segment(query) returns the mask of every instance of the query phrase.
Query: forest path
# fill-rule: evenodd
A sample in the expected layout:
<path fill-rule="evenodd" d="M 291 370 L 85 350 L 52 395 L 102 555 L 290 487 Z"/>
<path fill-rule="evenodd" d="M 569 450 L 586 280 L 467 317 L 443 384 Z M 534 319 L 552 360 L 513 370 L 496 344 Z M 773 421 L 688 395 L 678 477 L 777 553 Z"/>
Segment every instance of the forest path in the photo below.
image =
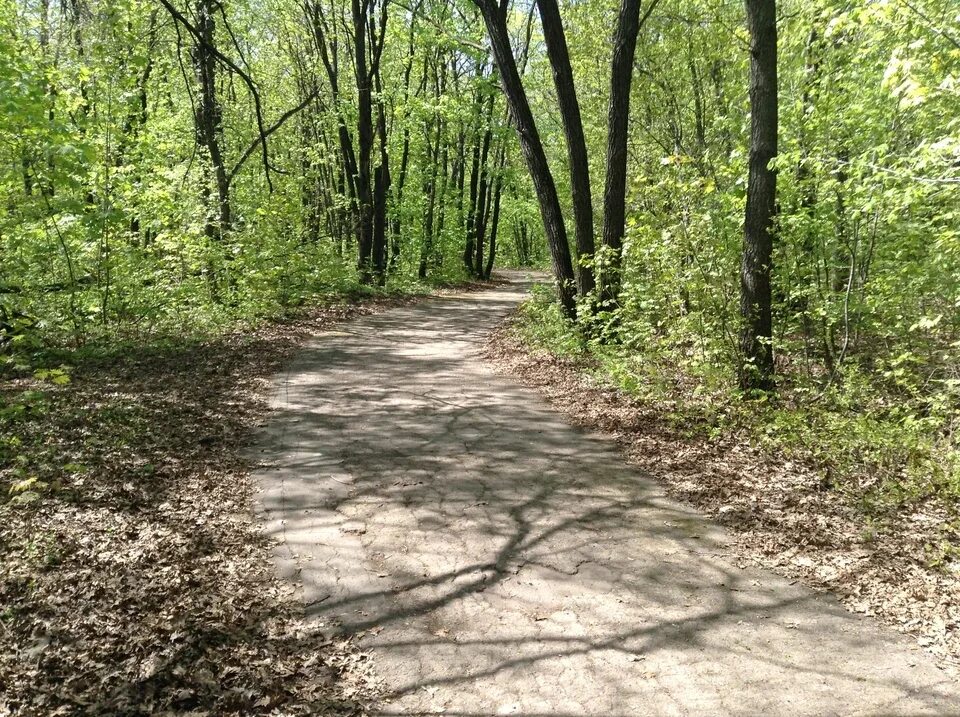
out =
<path fill-rule="evenodd" d="M 371 653 L 386 694 L 377 714 L 527 715 L 762 715 L 960 714 L 959 689 L 907 640 L 843 610 L 838 603 L 762 570 L 738 567 L 722 529 L 666 497 L 658 484 L 626 465 L 611 440 L 570 426 L 535 393 L 487 370 L 479 355 L 484 336 L 518 304 L 529 285 L 516 275 L 512 284 L 487 291 L 437 298 L 359 319 L 317 336 L 277 380 L 273 415 L 259 443 L 261 507 L 268 530 L 283 539 L 275 556 L 282 572 L 301 587 L 307 612 L 321 622 L 336 621 Z"/>

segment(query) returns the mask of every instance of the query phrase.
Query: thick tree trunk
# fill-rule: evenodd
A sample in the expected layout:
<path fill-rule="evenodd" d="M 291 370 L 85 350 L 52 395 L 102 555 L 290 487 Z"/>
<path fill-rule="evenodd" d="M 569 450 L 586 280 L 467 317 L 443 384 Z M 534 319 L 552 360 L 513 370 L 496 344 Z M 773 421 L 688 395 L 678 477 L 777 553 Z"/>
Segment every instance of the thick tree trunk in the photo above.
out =
<path fill-rule="evenodd" d="M 741 341 L 744 363 L 740 375 L 741 388 L 746 389 L 772 389 L 774 368 L 772 348 L 771 276 L 772 236 L 776 202 L 776 173 L 768 166 L 777 153 L 778 116 L 776 0 L 746 0 L 747 20 L 750 37 L 750 84 L 751 128 L 748 183 L 741 271 L 741 289 L 740 310 L 744 324 Z"/>
<path fill-rule="evenodd" d="M 591 259 L 594 252 L 594 236 L 592 195 L 588 157 L 582 122 L 563 25 L 557 0 L 537 0 L 547 51 L 552 69 L 566 140 L 568 157 L 575 228 L 575 239 L 578 262 L 577 274 L 579 295 L 585 295 L 593 290 L 595 285 L 593 271 L 590 266 L 584 266 L 583 261 Z"/>
<path fill-rule="evenodd" d="M 511 45 L 504 14 L 495 0 L 473 0 L 483 16 L 507 101 L 518 134 L 523 155 L 529 169 L 537 196 L 558 290 L 558 297 L 565 314 L 572 317 L 575 311 L 575 277 L 562 213 L 555 185 L 532 113 L 517 68 Z"/>
<path fill-rule="evenodd" d="M 601 275 L 601 296 L 608 306 L 616 302 L 619 291 L 623 236 L 624 232 L 627 153 L 627 140 L 633 63 L 640 24 L 640 0 L 621 0 L 617 24 L 614 34 L 608 117 L 607 163 L 604 196 L 603 244 L 608 250 L 608 263 Z M 654 6 L 655 2 L 648 8 L 647 17 Z"/>

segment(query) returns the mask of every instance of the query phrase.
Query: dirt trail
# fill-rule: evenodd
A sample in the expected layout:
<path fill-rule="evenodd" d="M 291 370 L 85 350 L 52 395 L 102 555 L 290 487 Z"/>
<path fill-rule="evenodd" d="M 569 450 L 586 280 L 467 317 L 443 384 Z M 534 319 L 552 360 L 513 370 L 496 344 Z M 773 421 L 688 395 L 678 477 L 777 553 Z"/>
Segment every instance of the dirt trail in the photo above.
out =
<path fill-rule="evenodd" d="M 282 538 L 276 558 L 282 572 L 300 585 L 307 612 L 320 621 L 338 623 L 369 649 L 385 692 L 378 714 L 525 715 L 762 715 L 960 714 L 960 689 L 902 637 L 843 610 L 836 602 L 762 570 L 737 568 L 724 530 L 667 498 L 656 483 L 625 464 L 611 441 L 568 425 L 536 394 L 490 372 L 478 356 L 484 335 L 514 308 L 528 286 L 517 276 L 513 284 L 485 292 L 434 299 L 354 321 L 317 337 L 276 382 L 275 413 L 258 444 L 263 515 L 268 530 Z"/>

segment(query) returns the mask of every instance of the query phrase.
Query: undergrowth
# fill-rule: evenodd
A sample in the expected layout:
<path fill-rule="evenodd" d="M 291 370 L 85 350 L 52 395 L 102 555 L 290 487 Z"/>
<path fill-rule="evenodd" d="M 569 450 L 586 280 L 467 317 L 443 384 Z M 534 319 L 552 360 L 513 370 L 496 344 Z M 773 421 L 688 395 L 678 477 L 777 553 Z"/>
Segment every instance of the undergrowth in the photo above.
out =
<path fill-rule="evenodd" d="M 602 383 L 616 387 L 636 400 L 657 408 L 659 414 L 684 435 L 710 440 L 741 439 L 771 454 L 800 464 L 820 475 L 821 487 L 859 509 L 868 524 L 880 524 L 894 515 L 930 509 L 945 518 L 941 533 L 953 537 L 930 549 L 930 565 L 945 565 L 957 557 L 960 540 L 960 390 L 955 380 L 921 381 L 888 362 L 874 361 L 871 370 L 851 360 L 834 380 L 809 376 L 798 369 L 799 362 L 783 361 L 777 394 L 746 401 L 737 390 L 733 369 L 717 349 L 713 351 L 687 336 L 680 339 L 633 326 L 621 327 L 618 341 L 590 338 L 591 332 L 562 316 L 550 290 L 540 286 L 523 306 L 516 325 L 525 344 L 577 362 Z"/>

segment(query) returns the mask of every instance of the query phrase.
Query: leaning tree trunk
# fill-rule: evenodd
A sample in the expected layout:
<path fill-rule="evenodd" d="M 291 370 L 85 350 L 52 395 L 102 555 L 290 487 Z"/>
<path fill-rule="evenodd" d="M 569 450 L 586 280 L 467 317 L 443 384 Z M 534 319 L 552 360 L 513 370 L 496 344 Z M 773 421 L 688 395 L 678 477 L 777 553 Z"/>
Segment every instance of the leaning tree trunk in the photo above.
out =
<path fill-rule="evenodd" d="M 521 81 L 513 54 L 504 14 L 495 0 L 474 0 L 484 19 L 507 102 L 514 120 L 522 151 L 535 188 L 558 289 L 558 298 L 566 315 L 573 317 L 575 310 L 574 272 L 562 213 L 555 185 L 529 103 Z"/>
<path fill-rule="evenodd" d="M 580 110 L 575 87 L 563 25 L 557 0 L 537 0 L 548 55 L 552 69 L 566 139 L 571 187 L 578 266 L 578 291 L 582 297 L 594 289 L 594 279 L 592 267 L 581 262 L 585 259 L 591 259 L 594 253 L 593 210 L 588 158 Z"/>
<path fill-rule="evenodd" d="M 740 372 L 740 383 L 743 390 L 772 388 L 774 368 L 772 347 L 771 274 L 772 238 L 776 199 L 776 174 L 769 164 L 777 153 L 778 113 L 777 82 L 777 36 L 775 0 L 746 0 L 747 19 L 750 38 L 750 86 L 751 128 L 748 183 L 741 270 L 741 288 L 740 311 L 744 323 L 741 340 L 744 363 Z"/>

